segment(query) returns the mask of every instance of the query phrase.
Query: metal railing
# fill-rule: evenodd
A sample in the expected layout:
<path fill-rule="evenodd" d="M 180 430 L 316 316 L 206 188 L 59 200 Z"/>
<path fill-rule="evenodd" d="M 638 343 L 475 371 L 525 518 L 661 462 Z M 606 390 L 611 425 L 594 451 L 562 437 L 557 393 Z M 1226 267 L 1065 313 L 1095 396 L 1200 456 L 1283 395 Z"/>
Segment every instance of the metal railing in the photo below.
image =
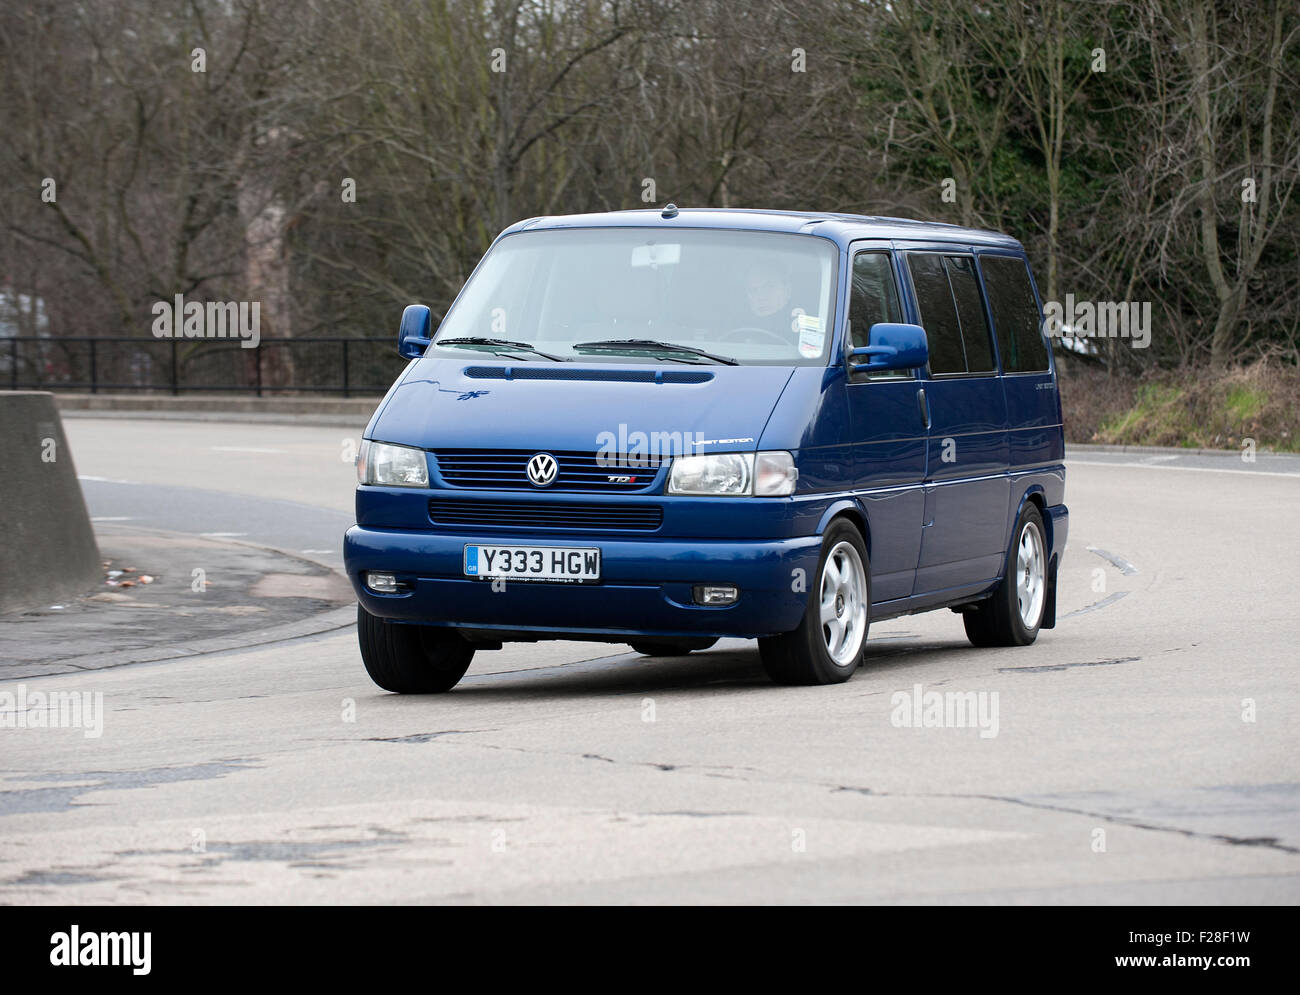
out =
<path fill-rule="evenodd" d="M 321 337 L 261 339 L 256 348 L 242 348 L 238 338 L 222 340 L 170 338 L 16 336 L 0 338 L 0 388 L 79 391 L 164 391 L 175 395 L 197 391 L 250 392 L 258 396 L 283 392 L 315 392 L 368 395 L 385 393 L 407 361 L 396 353 L 395 337 L 373 338 Z"/>

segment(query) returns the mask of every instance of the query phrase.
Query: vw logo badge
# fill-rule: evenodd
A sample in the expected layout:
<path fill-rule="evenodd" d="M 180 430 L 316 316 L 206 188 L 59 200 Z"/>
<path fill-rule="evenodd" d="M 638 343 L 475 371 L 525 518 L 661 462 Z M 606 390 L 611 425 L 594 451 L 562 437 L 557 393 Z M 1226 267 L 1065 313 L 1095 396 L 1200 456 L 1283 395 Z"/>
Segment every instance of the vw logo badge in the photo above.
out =
<path fill-rule="evenodd" d="M 546 487 L 553 483 L 557 475 L 558 467 L 556 459 L 548 453 L 540 453 L 533 456 L 527 464 L 527 475 L 531 483 L 539 487 Z"/>

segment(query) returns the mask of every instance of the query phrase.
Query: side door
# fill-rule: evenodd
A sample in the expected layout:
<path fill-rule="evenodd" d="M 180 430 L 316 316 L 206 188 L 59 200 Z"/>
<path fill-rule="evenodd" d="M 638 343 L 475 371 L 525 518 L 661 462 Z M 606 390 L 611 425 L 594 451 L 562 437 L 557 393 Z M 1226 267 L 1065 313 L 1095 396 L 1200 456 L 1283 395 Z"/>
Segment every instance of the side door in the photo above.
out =
<path fill-rule="evenodd" d="M 1007 408 L 973 251 L 959 246 L 912 244 L 902 253 L 919 323 L 927 330 L 930 361 L 924 386 L 929 425 L 922 540 L 914 592 L 915 596 L 938 595 L 935 600 L 986 584 L 1001 575 L 1006 549 L 1006 524 L 1010 497 Z"/>
<path fill-rule="evenodd" d="M 876 373 L 855 372 L 850 365 L 846 384 L 854 489 L 866 507 L 870 532 L 870 567 L 873 604 L 879 605 L 911 596 L 921 543 L 927 437 L 919 396 L 921 385 L 917 371 Z M 906 321 L 896 261 L 888 242 L 867 240 L 852 243 L 847 307 L 848 333 L 845 337 L 845 350 L 866 345 L 872 323 Z"/>

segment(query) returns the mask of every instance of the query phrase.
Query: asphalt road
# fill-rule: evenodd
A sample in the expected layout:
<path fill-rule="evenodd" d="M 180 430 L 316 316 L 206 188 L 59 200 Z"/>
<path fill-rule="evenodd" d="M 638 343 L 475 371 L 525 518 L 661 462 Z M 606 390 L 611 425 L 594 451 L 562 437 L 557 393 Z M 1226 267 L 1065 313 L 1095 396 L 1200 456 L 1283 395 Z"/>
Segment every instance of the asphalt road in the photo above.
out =
<path fill-rule="evenodd" d="M 1300 458 L 1087 452 L 1070 459 L 1071 538 L 1060 576 L 1060 625 L 1029 648 L 978 651 L 967 644 L 958 617 L 945 611 L 874 625 L 868 666 L 844 686 L 793 689 L 768 684 L 752 643 L 730 641 L 684 659 L 652 660 L 600 644 L 550 643 L 479 654 L 463 684 L 448 696 L 408 699 L 379 692 L 363 673 L 352 630 L 234 652 L 27 681 L 25 690 L 103 693 L 102 736 L 75 729 L 0 729 L 0 903 L 575 902 L 1295 903 L 1300 900 L 1300 619 L 1294 596 L 1300 584 Z M 94 515 L 179 531 L 231 533 L 334 563 L 352 499 L 346 428 L 74 419 L 67 433 Z M 896 694 L 913 694 L 973 691 L 986 706 L 983 727 L 905 727 Z"/>

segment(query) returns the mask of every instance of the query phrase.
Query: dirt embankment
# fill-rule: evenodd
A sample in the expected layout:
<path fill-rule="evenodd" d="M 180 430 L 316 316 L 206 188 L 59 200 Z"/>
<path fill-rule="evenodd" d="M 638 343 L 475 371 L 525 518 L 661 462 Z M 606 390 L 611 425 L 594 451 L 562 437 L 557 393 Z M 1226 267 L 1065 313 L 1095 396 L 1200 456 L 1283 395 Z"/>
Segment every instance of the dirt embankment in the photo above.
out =
<path fill-rule="evenodd" d="M 1252 439 L 1257 450 L 1300 451 L 1300 369 L 1276 362 L 1262 362 L 1217 373 L 1206 370 L 1168 371 L 1146 377 L 1107 376 L 1103 370 L 1075 366 L 1060 375 L 1066 437 L 1068 442 L 1231 449 L 1242 449 Z"/>

